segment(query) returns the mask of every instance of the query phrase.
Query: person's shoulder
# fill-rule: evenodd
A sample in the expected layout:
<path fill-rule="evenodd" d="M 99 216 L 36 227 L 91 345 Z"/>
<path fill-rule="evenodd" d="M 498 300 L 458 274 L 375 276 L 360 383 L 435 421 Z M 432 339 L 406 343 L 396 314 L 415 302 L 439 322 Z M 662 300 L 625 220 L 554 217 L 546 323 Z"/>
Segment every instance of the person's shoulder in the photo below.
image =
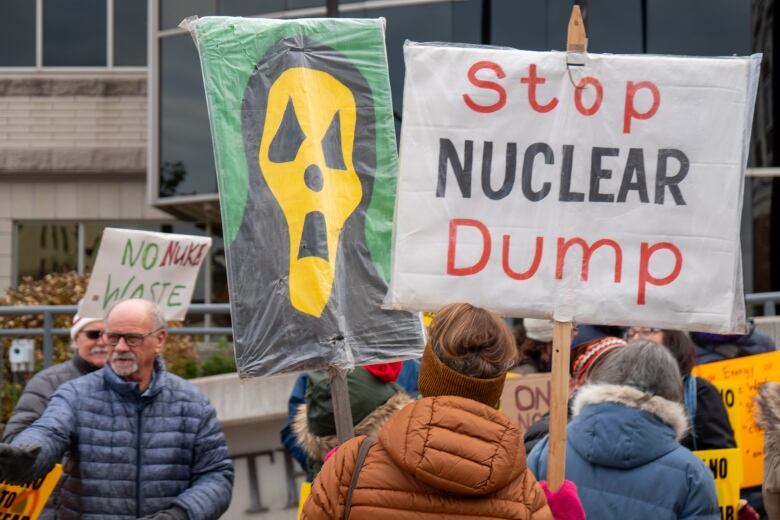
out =
<path fill-rule="evenodd" d="M 85 375 L 80 374 L 63 382 L 59 387 L 60 389 L 67 388 L 77 389 L 80 393 L 86 390 L 95 390 L 103 386 L 103 379 L 102 370 L 98 370 Z"/>
<path fill-rule="evenodd" d="M 701 377 L 695 377 L 697 395 L 705 394 L 706 395 L 716 395 L 720 398 L 720 391 L 709 381 Z"/>
<path fill-rule="evenodd" d="M 75 368 L 72 359 L 64 362 L 53 365 L 38 372 L 29 381 L 28 385 L 53 384 L 55 388 L 67 380 L 76 378 L 77 371 Z"/>
<path fill-rule="evenodd" d="M 175 399 L 180 400 L 209 402 L 207 396 L 193 383 L 184 379 L 181 377 L 166 370 L 163 384 L 164 386 L 163 390 L 172 393 Z"/>

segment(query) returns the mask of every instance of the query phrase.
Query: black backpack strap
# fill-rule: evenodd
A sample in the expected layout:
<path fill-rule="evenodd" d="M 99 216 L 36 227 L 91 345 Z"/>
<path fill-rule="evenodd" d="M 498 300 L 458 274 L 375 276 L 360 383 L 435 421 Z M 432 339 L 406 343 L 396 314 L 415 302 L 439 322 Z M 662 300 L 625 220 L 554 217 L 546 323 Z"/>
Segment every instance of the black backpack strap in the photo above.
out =
<path fill-rule="evenodd" d="M 368 452 L 375 439 L 371 437 L 366 437 L 361 444 L 358 451 L 356 463 L 353 471 L 351 480 L 346 497 L 345 506 L 344 520 L 348 520 L 351 512 L 353 492 L 357 484 L 360 472 Z"/>

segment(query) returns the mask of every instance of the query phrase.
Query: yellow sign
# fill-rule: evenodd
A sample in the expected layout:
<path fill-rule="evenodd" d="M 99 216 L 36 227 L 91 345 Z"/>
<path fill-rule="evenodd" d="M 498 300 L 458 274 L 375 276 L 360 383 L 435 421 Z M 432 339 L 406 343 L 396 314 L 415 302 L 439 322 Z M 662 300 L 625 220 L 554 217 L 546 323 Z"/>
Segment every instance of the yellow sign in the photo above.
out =
<path fill-rule="evenodd" d="M 3 520 L 36 520 L 61 476 L 63 467 L 58 463 L 46 476 L 29 483 L 20 485 L 11 484 L 0 481 L 0 515 Z"/>
<path fill-rule="evenodd" d="M 780 381 L 780 351 L 763 354 L 748 356 L 725 361 L 704 364 L 694 367 L 693 374 L 712 382 L 716 387 L 722 388 L 720 381 L 726 382 L 735 392 L 741 418 L 741 425 L 736 433 L 738 445 L 743 455 L 742 459 L 743 475 L 742 486 L 747 487 L 757 486 L 762 484 L 764 444 L 763 432 L 754 421 L 754 399 L 760 386 L 767 381 Z"/>
<path fill-rule="evenodd" d="M 704 464 L 713 473 L 719 503 L 721 520 L 737 520 L 740 497 L 740 488 L 743 471 L 741 463 L 742 455 L 739 448 L 731 449 L 709 450 L 694 451 L 693 453 L 703 460 Z"/>
<path fill-rule="evenodd" d="M 743 427 L 742 413 L 743 403 L 740 394 L 738 384 L 730 381 L 717 380 L 711 383 L 718 389 L 725 408 L 727 412 L 730 424 L 733 430 L 737 447 L 740 448 L 744 445 L 742 439 Z"/>
<path fill-rule="evenodd" d="M 311 492 L 312 482 L 302 482 L 299 494 L 299 501 L 298 514 L 297 518 L 300 518 L 302 511 L 303 507 Z"/>

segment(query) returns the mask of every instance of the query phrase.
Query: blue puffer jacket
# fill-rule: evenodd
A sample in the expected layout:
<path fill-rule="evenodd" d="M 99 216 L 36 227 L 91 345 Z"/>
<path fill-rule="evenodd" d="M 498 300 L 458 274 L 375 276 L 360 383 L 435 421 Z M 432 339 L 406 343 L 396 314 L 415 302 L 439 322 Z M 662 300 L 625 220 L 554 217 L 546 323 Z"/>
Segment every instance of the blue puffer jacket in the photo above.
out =
<path fill-rule="evenodd" d="M 632 387 L 600 384 L 582 386 L 575 398 L 573 408 L 574 417 L 567 427 L 565 478 L 576 483 L 588 519 L 670 520 L 675 519 L 720 519 L 717 497 L 713 477 L 702 461 L 678 443 L 677 439 L 686 432 L 687 422 L 683 406 L 657 396 L 647 400 L 644 393 Z M 528 467 L 540 481 L 547 478 L 548 437 L 537 444 L 528 456 Z"/>
<path fill-rule="evenodd" d="M 155 363 L 155 376 L 152 384 L 142 396 L 136 384 L 125 382 L 107 365 L 101 370 L 63 384 L 53 396 L 42 417 L 16 437 L 12 444 L 42 447 L 37 459 L 26 478 L 30 480 L 44 475 L 70 450 L 57 511 L 59 519 L 134 519 L 176 505 L 186 510 L 190 520 L 216 519 L 228 508 L 232 493 L 233 468 L 216 414 L 206 397 L 191 384 L 166 371 L 158 357 Z"/>

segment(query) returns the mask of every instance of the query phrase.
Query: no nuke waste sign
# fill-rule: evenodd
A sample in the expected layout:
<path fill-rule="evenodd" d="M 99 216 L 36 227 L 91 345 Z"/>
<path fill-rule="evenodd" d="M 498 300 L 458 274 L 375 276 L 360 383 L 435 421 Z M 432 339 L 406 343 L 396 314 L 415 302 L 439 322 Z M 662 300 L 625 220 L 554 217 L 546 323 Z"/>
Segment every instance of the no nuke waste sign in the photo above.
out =
<path fill-rule="evenodd" d="M 79 313 L 84 316 L 102 317 L 110 306 L 118 301 L 131 298 L 139 298 L 155 301 L 169 321 L 184 319 L 191 300 L 200 267 L 208 256 L 212 238 L 186 235 L 106 228 L 103 234 L 95 265 Z"/>
<path fill-rule="evenodd" d="M 391 285 L 387 303 L 394 308 L 435 310 L 450 302 L 466 301 L 494 309 L 507 316 L 553 317 L 557 320 L 610 324 L 631 324 L 725 332 L 745 327 L 739 235 L 744 175 L 760 58 L 697 58 L 587 54 L 583 67 L 566 67 L 566 53 L 407 44 L 403 126 Z"/>

